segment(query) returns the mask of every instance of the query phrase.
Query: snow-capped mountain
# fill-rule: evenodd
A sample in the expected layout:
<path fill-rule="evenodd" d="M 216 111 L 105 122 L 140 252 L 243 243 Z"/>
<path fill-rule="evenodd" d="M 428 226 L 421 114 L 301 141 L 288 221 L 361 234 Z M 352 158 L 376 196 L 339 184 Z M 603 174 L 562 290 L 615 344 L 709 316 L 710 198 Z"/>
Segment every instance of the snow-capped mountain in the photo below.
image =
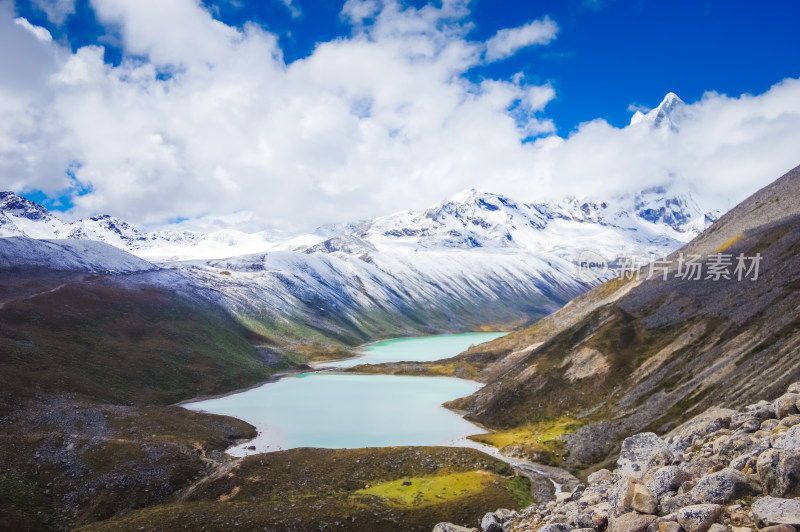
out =
<path fill-rule="evenodd" d="M 383 252 L 453 250 L 480 249 L 497 253 L 531 252 L 552 255 L 573 262 L 583 249 L 589 248 L 600 251 L 611 260 L 622 255 L 645 255 L 666 253 L 691 239 L 716 219 L 717 213 L 703 211 L 689 194 L 669 195 L 664 187 L 655 187 L 636 194 L 602 201 L 587 199 L 567 198 L 560 202 L 523 204 L 501 195 L 470 190 L 422 211 L 405 211 L 367 221 L 319 228 L 313 235 L 305 235 L 278 245 L 273 249 L 321 252 L 345 251 L 342 247 L 344 238 L 355 253 L 363 253 L 368 247 Z"/>
<path fill-rule="evenodd" d="M 19 236 L 42 239 L 62 239 L 91 240 L 106 243 L 152 261 L 160 261 L 219 258 L 261 251 L 274 242 L 264 232 L 250 234 L 230 229 L 206 233 L 183 231 L 170 231 L 142 232 L 122 219 L 107 215 L 100 215 L 72 222 L 63 222 L 42 206 L 12 192 L 0 192 L 0 237 Z"/>
<path fill-rule="evenodd" d="M 483 324 L 508 324 L 533 319 L 553 311 L 600 279 L 578 275 L 576 263 L 584 250 L 592 250 L 612 262 L 628 255 L 646 256 L 666 254 L 694 237 L 717 217 L 703 212 L 690 195 L 670 195 L 658 187 L 634 195 L 601 202 L 571 198 L 555 203 L 524 204 L 500 195 L 470 190 L 422 211 L 406 211 L 375 219 L 321 227 L 317 231 L 271 246 L 267 252 L 225 259 L 171 263 L 169 267 L 195 279 L 199 284 L 225 295 L 227 305 L 241 315 L 257 315 L 279 328 L 283 320 L 306 323 L 335 334 L 346 335 L 356 331 L 424 331 L 465 329 Z"/>
<path fill-rule="evenodd" d="M 600 280 L 600 273 L 579 272 L 576 263 L 583 251 L 591 250 L 612 262 L 626 255 L 660 255 L 674 250 L 710 224 L 716 216 L 704 213 L 688 194 L 672 195 L 659 187 L 633 195 L 603 200 L 568 198 L 560 202 L 524 204 L 497 194 L 470 190 L 420 211 L 405 211 L 378 218 L 322 227 L 312 233 L 281 242 L 268 242 L 263 235 L 226 231 L 208 234 L 171 232 L 144 233 L 116 218 L 102 215 L 72 223 L 61 222 L 45 209 L 14 194 L 2 194 L 0 231 L 7 236 L 58 237 L 79 241 L 99 240 L 161 265 L 216 297 L 219 302 L 254 330 L 277 332 L 287 337 L 337 338 L 356 343 L 372 337 L 475 329 L 487 325 L 502 327 L 527 322 L 552 312 Z"/>
<path fill-rule="evenodd" d="M 686 104 L 675 94 L 670 91 L 659 105 L 645 114 L 637 110 L 632 117 L 630 124 L 646 124 L 652 127 L 659 128 L 663 127 L 671 129 L 676 129 L 675 116 Z"/>
<path fill-rule="evenodd" d="M 125 221 L 108 215 L 101 215 L 69 223 L 62 222 L 43 207 L 11 192 L 0 192 L 0 236 L 27 236 L 33 238 L 63 238 L 104 242 L 154 262 L 173 262 L 183 260 L 215 259 L 271 251 L 292 251 L 306 253 L 342 253 L 357 256 L 378 252 L 465 251 L 479 249 L 501 253 L 526 252 L 554 255 L 571 262 L 587 247 L 603 252 L 610 259 L 625 254 L 647 255 L 664 253 L 691 239 L 716 219 L 718 213 L 703 211 L 688 193 L 670 195 L 665 187 L 654 187 L 632 195 L 601 200 L 570 197 L 558 202 L 525 204 L 498 194 L 469 190 L 421 211 L 410 210 L 368 220 L 322 226 L 313 233 L 277 242 L 262 233 L 249 234 L 229 229 L 208 233 L 170 231 L 142 232 Z"/>

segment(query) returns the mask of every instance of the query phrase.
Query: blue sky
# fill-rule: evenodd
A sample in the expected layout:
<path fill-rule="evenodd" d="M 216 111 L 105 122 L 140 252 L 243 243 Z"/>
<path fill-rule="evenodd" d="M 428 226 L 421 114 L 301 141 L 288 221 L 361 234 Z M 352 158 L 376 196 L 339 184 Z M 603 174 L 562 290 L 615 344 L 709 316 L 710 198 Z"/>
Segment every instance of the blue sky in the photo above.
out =
<path fill-rule="evenodd" d="M 31 55 L 25 67 L 6 67 L 0 82 L 35 93 L 24 104 L 48 110 L 35 127 L 28 120 L 33 110 L 7 120 L 8 154 L 0 141 L 0 183 L 57 208 L 74 208 L 74 215 L 111 211 L 148 226 L 179 219 L 213 219 L 223 226 L 229 213 L 251 225 L 299 225 L 297 203 L 312 202 L 315 222 L 334 221 L 424 205 L 473 186 L 492 188 L 530 201 L 534 195 L 596 193 L 583 185 L 601 175 L 610 193 L 623 193 L 643 184 L 689 183 L 701 197 L 715 180 L 702 172 L 720 171 L 727 139 L 717 136 L 699 157 L 684 161 L 681 149 L 704 131 L 722 132 L 714 117 L 742 124 L 774 119 L 778 125 L 746 141 L 754 162 L 771 134 L 794 125 L 794 86 L 774 88 L 784 80 L 800 79 L 800 4 L 795 0 L 774 0 L 767 7 L 744 1 L 565 0 L 444 2 L 310 1 L 305 0 L 130 2 L 119 0 L 1 0 L 16 20 L 14 31 L 46 29 L 52 39 L 13 34 Z M 653 108 L 670 90 L 690 104 L 682 140 L 652 138 L 646 150 L 662 154 L 631 164 L 624 153 L 636 149 L 625 129 L 635 108 Z M 772 163 L 750 180 L 742 174 L 723 195 L 728 203 L 738 200 L 788 165 L 794 155 L 779 145 Z M 490 59 L 492 38 L 534 24 L 543 34 Z M 404 95 L 393 94 L 390 80 L 410 75 Z M 489 144 L 477 134 L 461 134 L 488 122 Z M 484 153 L 469 163 L 459 164 L 460 153 Z M 576 168 L 573 158 L 595 159 L 590 166 Z M 334 115 L 343 104 L 351 108 L 349 118 Z M 298 125 L 306 121 L 316 127 L 314 136 Z M 216 136 L 221 128 L 231 129 L 227 140 Z M 402 46 L 421 50 L 421 61 Z M 403 111 L 420 100 L 418 113 Z M 254 188 L 265 198 L 253 201 Z M 252 92 L 231 95 L 244 86 Z M 82 86 L 82 97 L 69 87 Z"/>

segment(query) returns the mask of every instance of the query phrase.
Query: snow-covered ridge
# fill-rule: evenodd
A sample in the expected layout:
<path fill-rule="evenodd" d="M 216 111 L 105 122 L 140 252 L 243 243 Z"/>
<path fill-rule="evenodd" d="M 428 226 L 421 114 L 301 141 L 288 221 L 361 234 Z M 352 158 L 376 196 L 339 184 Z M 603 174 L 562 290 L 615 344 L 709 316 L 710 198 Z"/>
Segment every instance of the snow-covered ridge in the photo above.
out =
<path fill-rule="evenodd" d="M 230 229 L 206 233 L 183 231 L 170 231 L 142 232 L 122 219 L 107 215 L 100 215 L 68 223 L 59 219 L 42 206 L 12 192 L 0 192 L 0 237 L 19 236 L 41 239 L 68 239 L 97 241 L 106 243 L 148 260 L 160 261 L 221 258 L 239 254 L 252 253 L 264 250 L 267 246 L 274 243 L 263 233 L 250 234 Z"/>
<path fill-rule="evenodd" d="M 155 265 L 122 250 L 101 242 L 70 239 L 54 240 L 34 239 L 18 236 L 0 239 L 0 270 L 29 271 L 43 269 L 59 271 L 120 274 L 150 271 L 157 269 Z"/>
<path fill-rule="evenodd" d="M 568 198 L 558 202 L 525 204 L 498 194 L 469 190 L 421 211 L 405 211 L 373 219 L 319 227 L 314 233 L 279 242 L 270 240 L 264 233 L 248 234 L 233 230 L 223 230 L 208 234 L 172 231 L 144 233 L 122 220 L 106 214 L 70 223 L 62 222 L 43 207 L 11 192 L 0 193 L 0 236 L 28 236 L 34 238 L 63 238 L 104 242 L 151 261 L 208 260 L 272 251 L 293 251 L 307 253 L 342 253 L 364 258 L 371 253 L 382 252 L 466 251 L 480 249 L 501 253 L 530 253 L 551 255 L 573 262 L 584 249 L 594 249 L 611 259 L 627 254 L 648 255 L 668 252 L 694 237 L 716 219 L 718 213 L 702 211 L 689 193 L 671 194 L 663 187 L 655 187 L 636 194 L 603 200 Z"/>
<path fill-rule="evenodd" d="M 602 251 L 610 260 L 624 254 L 648 255 L 667 252 L 690 240 L 716 219 L 718 213 L 702 211 L 690 194 L 669 195 L 665 188 L 652 188 L 636 194 L 600 201 L 589 199 L 567 198 L 559 202 L 523 204 L 501 195 L 470 190 L 422 211 L 405 211 L 367 221 L 319 228 L 315 233 L 280 244 L 278 248 L 298 251 L 327 248 L 337 249 L 334 239 L 348 238 L 351 246 L 357 241 L 383 252 L 484 249 L 500 253 L 544 253 L 572 261 L 586 248 Z"/>

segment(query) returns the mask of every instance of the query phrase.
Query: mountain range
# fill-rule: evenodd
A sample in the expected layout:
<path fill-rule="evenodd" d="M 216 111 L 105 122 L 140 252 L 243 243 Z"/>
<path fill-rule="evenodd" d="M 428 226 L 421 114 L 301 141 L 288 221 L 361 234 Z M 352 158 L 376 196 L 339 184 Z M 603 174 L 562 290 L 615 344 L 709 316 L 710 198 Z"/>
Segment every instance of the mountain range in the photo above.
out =
<path fill-rule="evenodd" d="M 598 201 L 569 198 L 559 202 L 525 204 L 500 195 L 470 190 L 422 211 L 405 211 L 373 219 L 321 227 L 312 233 L 281 241 L 270 241 L 263 233 L 247 234 L 231 230 L 207 234 L 171 231 L 144 233 L 123 220 L 106 215 L 65 223 L 45 208 L 11 192 L 0 193 L 0 235 L 12 238 L 2 245 L 6 254 L 24 253 L 24 238 L 74 243 L 91 241 L 106 244 L 184 276 L 253 330 L 292 339 L 300 337 L 323 342 L 332 338 L 350 346 L 378 337 L 519 326 L 549 314 L 603 278 L 603 272 L 579 272 L 577 264 L 580 254 L 588 248 L 613 263 L 623 256 L 664 255 L 691 239 L 715 219 L 716 213 L 705 213 L 688 194 L 670 195 L 665 188 L 652 188 L 631 196 Z M 108 249 L 108 265 L 97 264 L 98 271 L 113 271 L 125 267 L 118 252 Z"/>

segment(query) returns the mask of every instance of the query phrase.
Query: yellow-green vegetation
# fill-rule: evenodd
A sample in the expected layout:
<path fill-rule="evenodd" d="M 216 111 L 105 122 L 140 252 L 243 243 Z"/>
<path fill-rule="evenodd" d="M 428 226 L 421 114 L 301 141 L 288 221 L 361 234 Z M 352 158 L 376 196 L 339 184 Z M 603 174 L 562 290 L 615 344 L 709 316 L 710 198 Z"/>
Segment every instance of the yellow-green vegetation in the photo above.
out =
<path fill-rule="evenodd" d="M 376 496 L 394 505 L 404 506 L 413 505 L 428 505 L 456 498 L 474 492 L 482 491 L 488 483 L 493 481 L 493 475 L 487 472 L 479 471 L 447 474 L 438 476 L 416 477 L 406 477 L 391 481 L 378 484 L 353 492 L 358 495 L 371 495 Z"/>
<path fill-rule="evenodd" d="M 422 362 L 408 362 L 373 364 L 363 364 L 348 368 L 346 372 L 365 374 L 402 375 L 412 376 L 455 377 L 474 380 L 480 375 L 480 368 L 464 360 L 454 359 L 447 359 L 450 361 Z"/>
<path fill-rule="evenodd" d="M 475 523 L 488 508 L 519 508 L 532 503 L 528 478 L 515 476 L 507 464 L 473 449 L 425 447 L 401 447 L 347 450 L 299 449 L 252 456 L 240 461 L 224 475 L 199 485 L 180 500 L 146 507 L 106 521 L 87 524 L 78 530 L 171 530 L 175 529 L 206 530 L 318 530 L 337 521 L 336 530 L 361 531 L 391 531 L 430 530 L 439 521 L 452 521 L 467 524 Z"/>
<path fill-rule="evenodd" d="M 579 428 L 583 424 L 571 416 L 561 416 L 553 420 L 525 424 L 518 427 L 486 434 L 468 436 L 471 440 L 498 448 L 507 454 L 523 457 L 539 463 L 555 465 L 560 465 L 566 450 L 561 436 Z"/>
<path fill-rule="evenodd" d="M 300 357 L 298 362 L 314 361 L 315 362 L 337 360 L 351 358 L 356 355 L 354 352 L 344 348 L 336 346 L 318 344 L 306 345 L 294 345 L 292 351 Z"/>

